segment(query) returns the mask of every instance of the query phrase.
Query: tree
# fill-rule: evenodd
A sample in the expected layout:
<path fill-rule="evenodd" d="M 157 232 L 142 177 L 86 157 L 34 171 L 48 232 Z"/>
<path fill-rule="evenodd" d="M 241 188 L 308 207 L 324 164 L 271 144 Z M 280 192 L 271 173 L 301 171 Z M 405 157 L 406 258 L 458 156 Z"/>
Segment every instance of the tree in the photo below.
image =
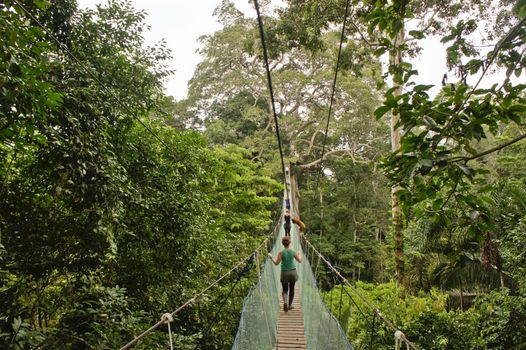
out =
<path fill-rule="evenodd" d="M 496 21 L 489 22 L 489 38 L 507 28 L 502 19 L 513 17 L 510 4 L 499 8 L 496 4 L 485 1 L 477 1 L 462 5 L 454 2 L 418 2 L 396 1 L 391 3 L 383 2 L 367 2 L 353 7 L 351 36 L 369 48 L 365 54 L 381 55 L 388 52 L 390 59 L 390 64 L 385 76 L 392 76 L 394 86 L 386 92 L 384 106 L 378 108 L 376 115 L 381 118 L 387 111 L 391 111 L 392 143 L 393 155 L 388 162 L 387 171 L 394 185 L 393 208 L 394 230 L 396 245 L 395 250 L 399 282 L 403 279 L 403 246 L 401 214 L 398 207 L 399 198 L 402 203 L 406 203 L 412 195 L 405 192 L 402 180 L 409 172 L 399 172 L 400 153 L 412 154 L 410 150 L 417 148 L 416 139 L 405 133 L 414 130 L 426 135 L 418 126 L 430 124 L 427 118 L 416 119 L 427 114 L 422 109 L 422 99 L 428 97 L 426 92 L 431 86 L 415 86 L 412 93 L 402 94 L 402 87 L 411 85 L 411 77 L 418 73 L 402 58 L 412 56 L 420 50 L 417 42 L 430 35 L 444 35 L 444 42 L 455 40 L 448 50 L 448 60 L 450 67 L 458 70 L 464 83 L 467 75 L 482 69 L 482 60 L 472 60 L 468 66 L 461 59 L 461 51 L 469 56 L 477 52 L 473 44 L 461 38 L 462 33 L 472 33 L 475 28 L 475 21 L 456 20 L 460 15 L 486 19 L 490 20 L 488 13 L 497 13 Z M 334 23 L 339 23 L 338 13 L 343 13 L 344 2 L 323 2 L 312 1 L 288 1 L 289 7 L 281 13 L 284 28 L 290 28 L 290 23 L 298 23 L 297 27 L 310 35 L 299 36 L 299 42 L 292 41 L 297 32 L 292 31 L 289 40 L 297 46 L 305 46 L 315 50 L 323 46 L 320 39 L 322 33 Z M 426 157 L 408 157 L 402 160 L 414 160 L 408 168 L 413 167 L 420 161 L 424 162 L 424 168 L 427 172 Z M 430 134 L 429 138 L 434 135 L 436 140 L 446 140 L 450 135 L 441 138 L 432 127 L 425 127 Z M 408 109 L 404 101 L 414 97 L 418 102 Z M 518 55 L 512 55 L 505 59 L 513 68 L 513 62 L 517 62 Z M 410 139 L 416 142 L 404 149 L 404 142 Z M 400 145 L 398 140 L 400 130 L 403 134 Z M 412 30 L 407 33 L 405 28 L 408 24 Z M 491 54 L 485 62 L 493 61 Z M 513 11 L 519 13 L 520 4 Z M 283 29 L 280 33 L 286 35 L 287 31 Z M 441 147 L 427 147 L 434 150 Z M 459 94 L 467 95 L 465 90 Z M 486 93 L 480 89 L 481 95 Z M 413 206 L 408 203 L 407 208 Z"/>
<path fill-rule="evenodd" d="M 273 131 L 273 116 L 269 107 L 269 96 L 264 82 L 266 78 L 261 63 L 259 41 L 253 21 L 247 19 L 228 2 L 216 11 L 225 26 L 221 31 L 202 39 L 204 45 L 201 52 L 205 59 L 200 63 L 190 84 L 189 99 L 193 103 L 189 109 L 196 115 L 204 117 L 207 132 L 211 139 L 219 143 L 228 143 L 240 138 L 237 143 L 251 150 L 255 159 L 263 158 L 277 164 Z M 271 67 L 282 138 L 286 153 L 291 161 L 303 167 L 318 166 L 322 139 L 329 99 L 338 39 L 337 33 L 330 32 L 323 37 L 323 41 L 331 49 L 314 55 L 303 49 L 273 49 Z M 359 77 L 351 74 L 343 75 L 338 85 L 333 119 L 327 156 L 349 155 L 360 162 L 377 156 L 372 146 L 378 139 L 383 127 L 367 121 L 366 115 L 372 115 L 378 93 L 370 86 L 375 83 L 373 70 L 380 64 L 373 62 L 362 70 L 363 75 Z M 266 18 L 267 22 L 272 23 L 273 18 Z"/>
<path fill-rule="evenodd" d="M 521 96 L 522 85 L 512 85 L 509 76 L 521 66 L 514 53 L 521 44 L 519 38 L 523 20 L 519 19 L 516 25 L 512 26 L 486 57 L 472 59 L 467 63 L 463 63 L 462 56 L 473 56 L 479 53 L 466 37 L 477 28 L 475 20 L 461 20 L 451 27 L 449 35 L 443 37 L 443 42 L 453 42 L 448 50 L 450 65 L 459 67 L 461 73 L 460 82 L 444 87 L 442 95 L 431 101 L 426 91 L 431 87 L 420 85 L 413 87 L 412 91 L 396 97 L 389 91 L 385 105 L 377 110 L 379 116 L 391 109 L 401 114 L 400 126 L 404 131 L 401 150 L 388 158 L 385 164 L 389 176 L 394 183 L 400 184 L 402 188 L 398 193 L 406 208 L 414 207 L 417 202 L 425 202 L 426 206 L 414 213 L 418 218 L 424 214 L 431 215 L 438 219 L 440 211 L 452 200 L 463 206 L 465 223 L 471 227 L 471 233 L 482 239 L 487 231 L 492 231 L 491 216 L 485 204 L 489 198 L 484 195 L 483 176 L 485 172 L 484 167 L 467 165 L 495 151 L 519 141 L 523 136 L 518 137 L 506 144 L 499 145 L 484 151 L 477 150 L 477 142 L 485 138 L 487 132 L 498 134 L 499 126 L 512 122 L 520 122 L 520 111 L 524 102 Z M 478 82 L 473 88 L 466 84 L 467 76 L 478 73 L 483 77 L 494 62 L 508 67 L 507 77 L 502 85 L 498 84 L 489 89 L 481 89 Z M 412 73 L 409 66 L 399 72 L 400 80 L 407 82 Z"/>
<path fill-rule="evenodd" d="M 188 112 L 203 118 L 206 136 L 214 143 L 220 145 L 237 144 L 251 151 L 252 158 L 271 168 L 274 173 L 278 172 L 278 162 L 273 129 L 273 121 L 261 58 L 261 52 L 254 22 L 247 19 L 228 2 L 216 10 L 225 27 L 220 31 L 202 39 L 204 60 L 198 67 L 190 84 L 189 97 L 184 103 L 189 106 Z M 287 159 L 293 163 L 292 171 L 300 176 L 320 167 L 321 153 L 339 39 L 339 33 L 330 31 L 319 38 L 326 49 L 313 53 L 303 48 L 288 48 L 276 31 L 279 25 L 273 17 L 264 17 L 267 25 L 272 74 L 281 135 Z M 359 169 L 367 172 L 363 183 L 374 183 L 376 174 L 366 164 L 374 160 L 387 151 L 386 144 L 387 128 L 385 124 L 375 122 L 373 115 L 379 92 L 374 88 L 380 64 L 374 60 L 360 67 L 353 65 L 360 48 L 351 40 L 343 52 L 340 78 L 337 84 L 332 118 L 328 135 L 324 167 L 342 179 L 346 176 L 357 176 L 353 181 L 342 181 L 330 186 L 337 194 L 337 201 L 345 201 L 344 193 L 354 186 L 358 187 Z M 374 247 L 376 234 L 369 223 L 359 223 L 357 230 L 366 232 L 362 258 Z M 308 209 L 304 214 L 312 232 L 318 232 L 320 218 Z M 353 231 L 352 225 L 338 228 L 342 233 L 330 238 L 332 245 Z M 372 278 L 369 273 L 373 267 L 367 266 L 367 278 Z M 382 179 L 376 179 L 377 187 L 381 187 Z M 355 203 L 362 216 L 361 210 L 368 210 Z M 305 191 L 307 186 L 300 184 L 301 191 Z M 336 227 L 332 224 L 326 224 L 331 230 Z M 349 259 L 344 259 L 347 268 Z"/>
<path fill-rule="evenodd" d="M 178 130 L 166 125 L 157 106 L 167 99 L 162 93 L 162 79 L 169 73 L 164 64 L 170 53 L 161 47 L 143 48 L 144 13 L 134 10 L 127 2 L 113 1 L 94 10 L 79 11 L 74 1 L 60 1 L 50 4 L 45 2 L 23 3 L 25 9 L 10 1 L 0 4 L 1 52 L 0 77 L 0 126 L 1 182 L 0 229 L 1 293 L 0 348 L 89 348 L 106 349 L 121 346 L 157 319 L 160 310 L 173 310 L 250 252 L 270 223 L 269 207 L 275 200 L 272 196 L 280 187 L 265 171 L 248 160 L 245 152 L 233 146 L 227 150 L 209 147 L 205 139 L 197 132 Z M 180 339 L 197 348 L 202 324 L 194 309 L 176 319 Z M 205 335 L 208 343 L 220 347 L 230 340 L 237 316 L 232 313 L 222 324 L 228 326 Z M 140 345 L 149 349 L 162 347 L 164 336 L 158 333 Z M 214 309 L 219 300 L 204 299 L 202 307 Z"/>

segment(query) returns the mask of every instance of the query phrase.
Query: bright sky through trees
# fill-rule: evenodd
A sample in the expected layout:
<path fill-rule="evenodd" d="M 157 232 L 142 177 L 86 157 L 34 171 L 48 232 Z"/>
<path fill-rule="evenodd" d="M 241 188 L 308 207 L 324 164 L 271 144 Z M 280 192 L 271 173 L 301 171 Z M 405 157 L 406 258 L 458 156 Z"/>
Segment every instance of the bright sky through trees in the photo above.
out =
<path fill-rule="evenodd" d="M 213 15 L 214 9 L 221 4 L 221 0 L 200 0 L 195 2 L 160 0 L 132 0 L 133 7 L 147 11 L 148 16 L 145 21 L 150 24 L 150 30 L 146 32 L 146 43 L 153 44 L 165 38 L 168 48 L 172 49 L 173 57 L 170 68 L 175 70 L 175 74 L 169 78 L 165 84 L 167 94 L 179 99 L 186 97 L 187 91 L 187 83 L 191 78 L 197 63 L 202 59 L 196 52 L 199 46 L 198 40 L 200 36 L 212 33 L 222 27 Z M 430 38 L 424 42 L 421 55 L 412 61 L 413 65 L 419 72 L 418 83 L 422 82 L 435 84 L 435 88 L 431 91 L 433 95 L 439 91 L 443 75 L 447 72 L 445 64 L 445 50 L 437 38 Z M 249 16 L 256 16 L 251 0 L 233 0 L 237 7 Z M 104 4 L 106 0 L 78 0 L 79 7 L 93 7 L 97 4 Z M 486 85 L 491 85 L 492 81 L 496 79 L 495 75 L 490 75 L 483 80 Z M 449 82 L 456 81 L 453 71 L 449 75 Z"/>

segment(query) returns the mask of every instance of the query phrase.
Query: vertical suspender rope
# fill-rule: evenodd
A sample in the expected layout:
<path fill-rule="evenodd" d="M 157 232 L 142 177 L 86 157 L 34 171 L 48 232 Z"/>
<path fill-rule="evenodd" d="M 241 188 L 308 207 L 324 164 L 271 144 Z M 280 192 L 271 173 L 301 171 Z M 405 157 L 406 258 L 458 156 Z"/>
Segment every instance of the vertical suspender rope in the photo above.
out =
<path fill-rule="evenodd" d="M 170 323 L 168 323 L 169 339 L 170 350 L 173 350 L 173 345 L 172 334 L 171 330 Z"/>
<path fill-rule="evenodd" d="M 336 65 L 334 77 L 332 86 L 332 90 L 330 100 L 327 121 L 324 136 L 322 147 L 322 154 L 320 160 L 319 170 L 317 180 L 317 189 L 319 186 L 319 182 L 320 174 L 322 171 L 322 166 L 325 153 L 326 144 L 327 136 L 331 117 L 333 102 L 334 104 L 334 98 L 339 68 L 342 48 L 345 36 L 345 32 L 348 14 L 350 2 L 350 0 L 347 0 L 346 3 L 344 19 L 341 33 Z"/>
<path fill-rule="evenodd" d="M 338 322 L 341 326 L 341 318 L 342 304 L 343 298 L 342 300 L 343 294 L 343 287 L 344 289 L 343 283 L 340 282 L 340 296 L 339 305 L 338 318 Z M 340 345 L 340 337 L 338 337 L 338 344 L 337 348 L 339 349 Z"/>
<path fill-rule="evenodd" d="M 260 12 L 258 0 L 254 0 L 254 4 L 257 15 L 259 30 L 262 46 L 267 78 L 269 91 L 271 100 L 271 104 L 275 126 L 275 130 L 277 138 L 281 161 L 282 170 L 284 179 L 285 186 L 285 190 L 288 197 L 288 187 L 285 168 L 284 157 L 279 129 L 277 114 L 275 106 L 275 102 L 270 70 L 265 37 L 262 18 Z"/>
<path fill-rule="evenodd" d="M 328 320 L 330 320 L 332 315 L 333 315 L 333 295 L 335 284 L 335 275 L 333 271 L 332 273 L 332 282 L 333 286 L 330 291 L 330 305 L 328 308 L 329 313 L 328 316 Z M 328 324 L 327 334 L 328 338 L 328 344 L 329 342 L 329 341 L 332 337 L 331 332 L 332 324 L 334 323 L 330 322 L 327 322 Z"/>
<path fill-rule="evenodd" d="M 315 282 L 318 287 L 319 288 L 321 284 L 322 283 L 318 284 L 319 272 L 318 268 L 319 266 L 319 256 L 314 274 L 314 276 Z M 323 311 L 319 313 L 319 318 L 317 331 L 320 332 L 321 326 L 323 319 Z M 325 298 L 327 294 L 325 291 L 324 293 L 322 288 L 319 297 L 321 301 L 321 302 L 325 303 Z M 312 257 L 312 261 L 314 262 L 314 256 L 316 255 L 312 255 L 314 251 L 312 251 L 311 255 Z M 316 337 L 317 341 L 316 345 L 319 345 L 318 344 L 320 337 Z M 321 309 L 323 310 L 323 306 Z"/>
<path fill-rule="evenodd" d="M 169 338 L 169 342 L 170 350 L 173 350 L 173 342 L 171 328 L 171 322 L 173 321 L 173 317 L 172 314 L 168 313 L 166 313 L 162 315 L 162 319 L 164 319 L 164 323 L 166 323 L 168 328 Z"/>

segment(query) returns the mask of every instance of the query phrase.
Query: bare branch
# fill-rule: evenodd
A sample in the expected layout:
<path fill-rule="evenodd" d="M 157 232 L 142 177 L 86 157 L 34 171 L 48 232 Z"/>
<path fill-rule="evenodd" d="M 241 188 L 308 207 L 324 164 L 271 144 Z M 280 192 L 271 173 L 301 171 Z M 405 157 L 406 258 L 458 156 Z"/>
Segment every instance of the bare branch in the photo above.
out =
<path fill-rule="evenodd" d="M 467 162 L 484 156 L 500 150 L 504 148 L 520 141 L 525 138 L 526 138 L 526 134 L 523 134 L 509 141 L 495 147 L 474 155 L 469 157 L 457 157 L 453 159 L 451 160 L 455 162 L 463 161 Z"/>
<path fill-rule="evenodd" d="M 354 157 L 353 153 L 347 150 L 335 149 L 337 150 L 332 150 L 328 152 L 326 152 L 323 158 L 324 160 L 330 156 L 334 157 L 335 158 L 343 158 L 343 156 L 350 156 L 353 161 L 353 163 L 369 163 L 369 161 L 367 160 L 358 160 Z M 298 164 L 297 166 L 301 168 L 310 168 L 315 166 L 320 163 L 322 159 L 320 158 L 318 159 L 306 164 Z M 338 154 L 342 154 L 339 157 Z"/>

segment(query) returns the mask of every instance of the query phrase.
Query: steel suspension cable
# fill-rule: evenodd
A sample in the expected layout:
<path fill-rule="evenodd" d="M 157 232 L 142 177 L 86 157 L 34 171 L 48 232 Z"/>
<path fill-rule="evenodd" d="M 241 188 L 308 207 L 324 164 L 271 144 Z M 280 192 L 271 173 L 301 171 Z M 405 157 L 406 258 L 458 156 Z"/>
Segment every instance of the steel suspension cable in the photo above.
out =
<path fill-rule="evenodd" d="M 335 72 L 332 85 L 329 107 L 323 141 L 322 146 L 322 151 L 320 161 L 316 178 L 316 188 L 318 188 L 320 193 L 320 211 L 324 210 L 323 209 L 323 204 L 321 200 L 322 196 L 323 190 L 322 186 L 320 186 L 320 179 L 322 175 L 323 169 L 323 161 L 324 159 L 328 133 L 334 100 L 335 92 L 339 69 L 342 49 L 344 40 L 347 21 L 350 4 L 350 0 L 347 0 L 345 9 L 344 18 L 341 31 L 338 52 L 335 69 Z M 320 236 L 323 228 L 323 215 L 320 219 Z M 317 264 L 316 269 L 319 268 Z"/>
<path fill-rule="evenodd" d="M 338 52 L 335 69 L 335 72 L 333 80 L 331 93 L 328 114 L 327 119 L 322 146 L 322 152 L 320 160 L 319 170 L 317 180 L 317 189 L 319 186 L 320 173 L 322 172 L 323 161 L 325 154 L 326 142 L 328 133 L 334 100 L 335 92 L 339 69 L 342 49 L 343 43 L 345 37 L 345 33 L 348 15 L 350 4 L 350 0 L 347 0 L 345 10 L 344 18 L 341 32 Z"/>
<path fill-rule="evenodd" d="M 263 22 L 260 12 L 258 0 L 254 0 L 254 4 L 257 15 L 258 24 L 260 37 L 262 45 L 263 54 L 265 63 L 266 72 L 271 104 L 275 126 L 275 130 L 277 138 L 280 155 L 281 163 L 285 186 L 286 193 L 288 194 L 288 188 L 286 176 L 284 157 L 281 138 L 279 130 L 279 125 L 275 105 L 275 101 L 273 88 L 270 69 L 265 36 Z"/>

